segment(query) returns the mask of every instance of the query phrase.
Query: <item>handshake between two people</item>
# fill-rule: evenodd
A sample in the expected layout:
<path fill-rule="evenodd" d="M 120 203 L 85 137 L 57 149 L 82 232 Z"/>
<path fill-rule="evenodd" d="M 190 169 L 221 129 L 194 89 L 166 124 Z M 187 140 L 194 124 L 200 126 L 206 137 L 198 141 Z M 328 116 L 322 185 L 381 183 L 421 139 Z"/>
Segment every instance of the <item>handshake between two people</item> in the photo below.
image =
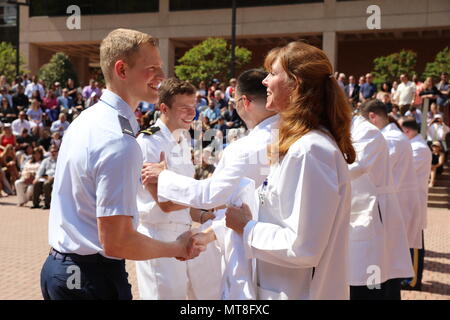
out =
<path fill-rule="evenodd" d="M 205 251 L 208 243 L 203 233 L 200 233 L 195 230 L 190 230 L 183 233 L 177 238 L 176 242 L 178 242 L 181 247 L 185 249 L 181 251 L 185 254 L 176 257 L 177 260 L 184 261 L 189 260 L 195 258 L 200 255 L 201 252 Z"/>
<path fill-rule="evenodd" d="M 208 244 L 216 239 L 216 235 L 211 227 L 199 232 L 196 229 L 187 231 L 180 235 L 177 239 L 180 244 L 185 246 L 185 255 L 176 258 L 181 261 L 192 259 L 198 256 L 203 251 L 205 251 Z M 249 206 L 245 203 L 240 207 L 228 206 L 225 215 L 225 225 L 229 228 L 240 234 L 242 234 L 247 223 L 252 220 L 252 215 Z"/>

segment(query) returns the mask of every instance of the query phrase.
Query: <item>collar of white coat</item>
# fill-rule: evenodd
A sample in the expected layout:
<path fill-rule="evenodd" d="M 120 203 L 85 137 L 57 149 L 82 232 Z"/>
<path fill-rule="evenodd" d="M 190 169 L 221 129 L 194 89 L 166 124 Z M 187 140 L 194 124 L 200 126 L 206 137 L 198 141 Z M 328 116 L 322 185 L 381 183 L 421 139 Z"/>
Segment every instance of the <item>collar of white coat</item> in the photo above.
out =
<path fill-rule="evenodd" d="M 421 142 L 426 143 L 423 137 L 419 134 L 416 135 L 416 136 L 411 139 L 410 140 L 411 143 L 416 142 Z"/>
<path fill-rule="evenodd" d="M 394 130 L 400 131 L 401 132 L 400 130 L 395 123 L 390 123 L 384 127 L 381 131 L 383 133 L 388 132 Z"/>
<path fill-rule="evenodd" d="M 274 115 L 262 121 L 257 125 L 254 128 L 251 132 L 255 132 L 259 130 L 266 129 L 273 129 L 277 127 L 277 124 L 279 120 L 279 115 Z"/>
<path fill-rule="evenodd" d="M 102 94 L 100 100 L 107 104 L 111 107 L 115 109 L 119 114 L 129 120 L 135 134 L 139 132 L 140 128 L 135 116 L 130 106 L 118 95 L 110 90 L 105 89 Z"/>
<path fill-rule="evenodd" d="M 362 116 L 360 115 L 355 115 L 354 117 L 353 115 L 352 122 L 352 128 L 356 127 L 361 123 L 367 120 Z"/>

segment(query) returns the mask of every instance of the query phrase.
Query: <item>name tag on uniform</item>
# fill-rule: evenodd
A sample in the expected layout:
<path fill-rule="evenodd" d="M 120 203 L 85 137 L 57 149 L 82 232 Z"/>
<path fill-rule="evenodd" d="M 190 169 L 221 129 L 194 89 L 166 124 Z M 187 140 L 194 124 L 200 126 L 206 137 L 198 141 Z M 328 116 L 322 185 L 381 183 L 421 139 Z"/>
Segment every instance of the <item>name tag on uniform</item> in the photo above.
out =
<path fill-rule="evenodd" d="M 129 135 L 133 137 L 135 137 L 133 130 L 130 123 L 128 119 L 120 115 L 118 115 L 118 118 L 121 126 L 122 132 Z"/>

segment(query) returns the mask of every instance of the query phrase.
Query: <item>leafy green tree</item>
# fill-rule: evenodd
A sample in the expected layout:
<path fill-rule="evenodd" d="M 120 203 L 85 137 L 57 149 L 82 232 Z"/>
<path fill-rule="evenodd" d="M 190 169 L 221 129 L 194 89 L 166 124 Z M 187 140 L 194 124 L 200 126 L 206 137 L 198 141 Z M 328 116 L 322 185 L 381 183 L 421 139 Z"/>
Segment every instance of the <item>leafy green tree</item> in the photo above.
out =
<path fill-rule="evenodd" d="M 39 78 L 43 80 L 45 84 L 49 87 L 56 82 L 60 82 L 63 86 L 69 78 L 73 79 L 75 83 L 78 83 L 77 75 L 75 71 L 74 67 L 72 63 L 67 55 L 61 52 L 56 52 L 52 57 L 48 63 L 41 67 L 39 71 Z"/>
<path fill-rule="evenodd" d="M 226 40 L 219 38 L 209 38 L 195 46 L 186 52 L 183 57 L 178 60 L 179 65 L 175 66 L 175 73 L 178 78 L 191 81 L 193 84 L 197 84 L 201 81 L 207 81 L 214 78 L 224 81 L 229 77 L 229 73 L 231 61 L 231 46 L 227 44 Z M 235 54 L 236 58 L 236 70 L 238 70 L 250 62 L 252 54 L 248 49 L 236 46 Z"/>
<path fill-rule="evenodd" d="M 4 42 L 0 42 L 0 75 L 4 75 L 9 83 L 16 77 L 16 50 L 10 43 Z M 28 72 L 25 67 L 24 59 L 21 55 L 19 58 L 20 62 L 19 71 L 21 75 Z"/>
<path fill-rule="evenodd" d="M 432 77 L 436 79 L 439 79 L 440 75 L 441 72 L 445 72 L 449 73 L 450 71 L 450 52 L 449 47 L 446 47 L 446 48 L 439 52 L 436 56 L 434 61 L 432 62 L 427 63 L 423 76 L 426 77 Z"/>
<path fill-rule="evenodd" d="M 415 71 L 415 68 L 417 60 L 417 54 L 410 50 L 403 50 L 399 52 L 391 54 L 387 56 L 382 56 L 374 59 L 374 69 L 372 73 L 374 77 L 374 84 L 380 84 L 384 82 L 392 82 L 397 80 L 401 74 L 405 74 L 409 76 L 410 80 Z"/>

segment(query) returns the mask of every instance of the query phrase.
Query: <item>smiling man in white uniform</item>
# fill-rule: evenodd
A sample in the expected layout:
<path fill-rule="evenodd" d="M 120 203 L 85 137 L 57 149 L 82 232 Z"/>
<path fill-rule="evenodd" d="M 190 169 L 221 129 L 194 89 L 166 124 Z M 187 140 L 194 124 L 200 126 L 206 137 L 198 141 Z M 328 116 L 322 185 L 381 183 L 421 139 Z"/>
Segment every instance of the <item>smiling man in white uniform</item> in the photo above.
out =
<path fill-rule="evenodd" d="M 142 150 L 144 162 L 151 161 L 160 161 L 160 154 L 164 153 L 166 166 L 178 174 L 191 178 L 194 176 L 195 170 L 191 158 L 191 149 L 186 134 L 195 115 L 195 87 L 188 83 L 171 77 L 163 82 L 159 90 L 161 116 L 152 127 L 144 131 L 138 136 L 137 141 Z M 149 188 L 142 186 L 138 189 L 137 201 L 140 220 L 138 231 L 153 238 L 164 241 L 174 241 L 182 233 L 190 230 L 192 221 L 189 208 L 168 202 L 158 202 L 156 186 L 150 184 Z M 156 259 L 136 262 L 138 283 L 141 299 L 164 300 L 170 299 L 175 300 L 180 300 L 188 298 L 188 283 L 187 262 L 166 258 Z"/>

